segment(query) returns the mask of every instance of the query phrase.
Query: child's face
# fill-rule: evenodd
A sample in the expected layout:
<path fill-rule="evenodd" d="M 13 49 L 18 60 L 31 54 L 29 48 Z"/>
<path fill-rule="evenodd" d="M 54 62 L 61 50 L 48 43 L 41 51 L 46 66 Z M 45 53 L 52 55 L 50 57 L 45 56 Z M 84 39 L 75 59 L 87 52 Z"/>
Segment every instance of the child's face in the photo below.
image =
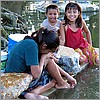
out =
<path fill-rule="evenodd" d="M 72 9 L 69 9 L 65 12 L 67 17 L 71 22 L 75 21 L 78 17 L 80 13 L 79 12 L 77 9 L 70 8 Z"/>
<path fill-rule="evenodd" d="M 55 9 L 49 9 L 46 15 L 50 23 L 56 23 L 57 21 L 58 15 L 58 11 Z"/>

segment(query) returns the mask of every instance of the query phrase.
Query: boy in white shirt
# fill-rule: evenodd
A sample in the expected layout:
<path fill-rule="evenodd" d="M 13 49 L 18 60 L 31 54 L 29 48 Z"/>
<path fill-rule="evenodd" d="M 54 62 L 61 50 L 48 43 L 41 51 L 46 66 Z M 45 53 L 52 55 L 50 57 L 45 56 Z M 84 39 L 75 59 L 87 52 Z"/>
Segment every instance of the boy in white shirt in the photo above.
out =
<path fill-rule="evenodd" d="M 45 19 L 42 23 L 42 27 L 44 27 L 48 29 L 48 30 L 52 30 L 56 32 L 58 32 L 58 29 L 59 31 L 61 21 L 57 19 L 59 15 L 59 10 L 57 5 L 52 4 L 48 6 L 47 5 L 46 11 L 46 15 L 47 19 Z"/>

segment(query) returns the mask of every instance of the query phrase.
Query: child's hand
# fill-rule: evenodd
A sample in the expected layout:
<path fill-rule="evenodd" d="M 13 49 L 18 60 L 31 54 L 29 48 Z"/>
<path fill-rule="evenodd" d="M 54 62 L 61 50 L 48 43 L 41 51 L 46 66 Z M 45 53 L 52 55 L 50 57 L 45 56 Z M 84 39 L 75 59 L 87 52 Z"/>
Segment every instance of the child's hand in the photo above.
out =
<path fill-rule="evenodd" d="M 46 54 L 42 54 L 42 58 L 43 58 L 47 59 L 52 58 L 53 54 L 54 53 L 50 52 Z"/>
<path fill-rule="evenodd" d="M 57 64 L 58 60 L 53 54 L 51 57 Z"/>
<path fill-rule="evenodd" d="M 54 55 L 52 52 L 47 53 L 49 54 L 44 54 L 41 56 L 45 59 L 53 59 L 57 64 L 58 60 Z"/>
<path fill-rule="evenodd" d="M 76 79 L 71 76 L 69 76 L 68 79 L 67 79 L 70 84 L 70 87 L 73 88 L 74 88 L 76 84 L 77 84 Z"/>
<path fill-rule="evenodd" d="M 62 20 L 61 22 L 62 23 L 60 24 L 65 26 L 65 20 Z"/>

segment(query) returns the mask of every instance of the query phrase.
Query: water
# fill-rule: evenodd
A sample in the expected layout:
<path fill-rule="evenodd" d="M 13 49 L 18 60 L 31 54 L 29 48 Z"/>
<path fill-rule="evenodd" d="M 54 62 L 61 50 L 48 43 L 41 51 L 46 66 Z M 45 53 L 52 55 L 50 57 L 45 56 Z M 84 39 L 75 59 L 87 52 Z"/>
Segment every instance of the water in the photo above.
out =
<path fill-rule="evenodd" d="M 53 93 L 50 95 L 49 96 L 50 99 L 99 99 L 99 68 L 95 66 L 91 67 L 89 66 L 85 69 L 75 77 L 78 83 L 74 89 L 64 90 L 58 90 Z M 42 21 L 46 18 L 44 13 L 41 13 L 37 11 L 25 11 L 24 9 L 23 14 L 23 16 L 26 20 L 27 21 L 27 25 L 30 27 L 30 31 L 32 31 L 32 27 L 34 27 L 33 31 L 34 29 L 37 30 L 41 25 Z M 93 46 L 95 47 L 99 47 L 99 42 L 98 44 L 99 38 L 99 21 L 97 21 L 97 19 L 92 20 L 91 22 L 89 21 L 88 21 L 90 17 L 91 16 L 96 14 L 98 12 L 86 12 L 88 13 L 83 13 L 83 20 L 84 18 L 87 22 L 88 26 L 90 25 L 92 36 L 93 42 Z M 58 18 L 62 20 L 64 15 L 62 13 Z M 93 28 L 92 24 L 94 24 L 95 22 L 95 27 Z M 98 17 L 97 17 L 98 19 L 100 18 Z"/>

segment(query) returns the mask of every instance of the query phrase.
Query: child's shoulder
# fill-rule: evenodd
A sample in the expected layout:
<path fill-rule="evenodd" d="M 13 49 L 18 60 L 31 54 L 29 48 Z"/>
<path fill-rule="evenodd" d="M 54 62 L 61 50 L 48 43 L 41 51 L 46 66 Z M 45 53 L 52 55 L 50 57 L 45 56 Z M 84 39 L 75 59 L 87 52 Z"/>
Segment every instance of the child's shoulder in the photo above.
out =
<path fill-rule="evenodd" d="M 84 19 L 82 19 L 82 25 L 86 25 L 86 23 Z"/>
<path fill-rule="evenodd" d="M 48 19 L 44 19 L 43 22 L 48 22 Z"/>
<path fill-rule="evenodd" d="M 82 27 L 80 28 L 86 27 L 86 23 L 85 20 L 82 20 Z"/>
<path fill-rule="evenodd" d="M 48 19 L 44 19 L 42 23 L 42 26 L 44 26 L 48 24 Z"/>

